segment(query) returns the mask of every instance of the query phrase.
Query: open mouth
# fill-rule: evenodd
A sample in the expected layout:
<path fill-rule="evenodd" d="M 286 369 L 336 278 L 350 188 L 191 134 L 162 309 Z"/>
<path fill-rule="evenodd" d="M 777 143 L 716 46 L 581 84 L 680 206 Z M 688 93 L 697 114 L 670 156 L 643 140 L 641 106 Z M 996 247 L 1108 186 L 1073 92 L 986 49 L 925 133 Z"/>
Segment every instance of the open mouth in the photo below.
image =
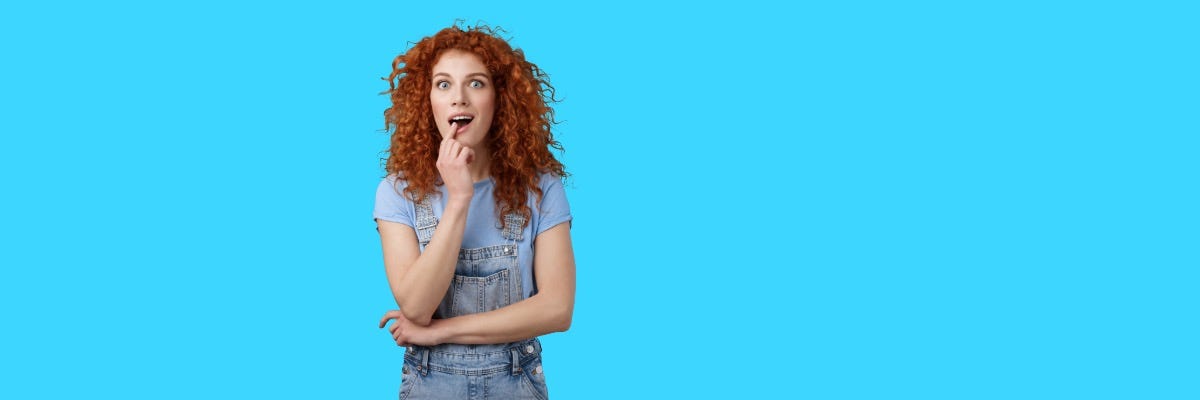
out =
<path fill-rule="evenodd" d="M 460 116 L 451 117 L 449 121 L 451 124 L 457 123 L 459 128 L 468 125 L 473 121 L 473 117 L 464 115 Z"/>

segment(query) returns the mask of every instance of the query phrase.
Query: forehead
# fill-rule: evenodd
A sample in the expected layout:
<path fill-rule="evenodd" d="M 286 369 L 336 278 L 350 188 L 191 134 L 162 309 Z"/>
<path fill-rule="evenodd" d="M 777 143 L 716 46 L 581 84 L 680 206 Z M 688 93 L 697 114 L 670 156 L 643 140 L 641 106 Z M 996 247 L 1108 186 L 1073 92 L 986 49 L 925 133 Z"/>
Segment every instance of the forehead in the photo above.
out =
<path fill-rule="evenodd" d="M 465 75 L 475 73 L 481 73 L 488 74 L 488 70 L 479 57 L 473 53 L 460 50 L 447 50 L 440 55 L 434 65 L 432 71 L 434 74 L 443 73 L 454 75 Z"/>

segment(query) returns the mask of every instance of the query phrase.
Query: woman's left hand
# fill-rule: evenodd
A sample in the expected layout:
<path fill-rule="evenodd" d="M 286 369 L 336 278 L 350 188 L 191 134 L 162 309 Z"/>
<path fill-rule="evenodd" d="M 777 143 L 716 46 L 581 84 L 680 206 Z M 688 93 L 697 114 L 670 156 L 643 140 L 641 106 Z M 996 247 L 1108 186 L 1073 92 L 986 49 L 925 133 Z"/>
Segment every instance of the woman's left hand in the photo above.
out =
<path fill-rule="evenodd" d="M 393 338 L 398 346 L 408 346 L 412 345 L 433 346 L 440 344 L 436 336 L 434 328 L 432 329 L 433 323 L 429 326 L 421 326 L 413 323 L 403 316 L 400 310 L 390 310 L 383 316 L 378 327 L 382 328 L 386 325 L 388 320 L 394 319 L 395 321 L 388 329 L 391 333 Z"/>

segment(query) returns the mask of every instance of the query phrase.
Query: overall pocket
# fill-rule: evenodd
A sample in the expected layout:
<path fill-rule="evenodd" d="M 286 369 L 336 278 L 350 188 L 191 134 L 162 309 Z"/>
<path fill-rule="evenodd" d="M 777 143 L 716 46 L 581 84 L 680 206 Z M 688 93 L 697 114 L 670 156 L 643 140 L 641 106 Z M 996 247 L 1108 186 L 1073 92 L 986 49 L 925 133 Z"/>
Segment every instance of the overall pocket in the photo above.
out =
<path fill-rule="evenodd" d="M 500 245 L 473 249 L 465 249 L 461 251 L 455 274 L 447 294 L 439 308 L 439 314 L 444 318 L 490 311 L 509 305 L 520 299 L 520 291 L 521 285 L 515 245 Z"/>

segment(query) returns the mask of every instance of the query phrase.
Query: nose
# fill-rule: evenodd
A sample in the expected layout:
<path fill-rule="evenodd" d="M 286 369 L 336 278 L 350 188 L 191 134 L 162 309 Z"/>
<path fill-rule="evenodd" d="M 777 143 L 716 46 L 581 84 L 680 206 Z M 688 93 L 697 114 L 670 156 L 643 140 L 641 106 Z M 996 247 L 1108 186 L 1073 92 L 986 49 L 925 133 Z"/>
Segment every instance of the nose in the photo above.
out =
<path fill-rule="evenodd" d="M 451 105 L 454 106 L 467 106 L 468 104 L 467 97 L 464 91 L 458 91 L 453 95 Z"/>

